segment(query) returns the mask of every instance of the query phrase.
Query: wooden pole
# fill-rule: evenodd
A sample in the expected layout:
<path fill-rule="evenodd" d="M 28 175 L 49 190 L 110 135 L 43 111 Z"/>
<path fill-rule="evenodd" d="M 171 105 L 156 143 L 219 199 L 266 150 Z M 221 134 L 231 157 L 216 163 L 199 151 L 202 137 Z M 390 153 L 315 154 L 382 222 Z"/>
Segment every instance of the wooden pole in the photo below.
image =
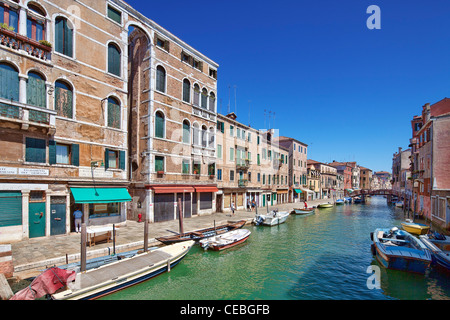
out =
<path fill-rule="evenodd" d="M 84 221 L 81 225 L 81 255 L 80 268 L 81 272 L 87 271 L 86 270 L 86 243 L 87 239 L 86 224 Z"/>
<path fill-rule="evenodd" d="M 149 215 L 145 214 L 144 223 L 144 252 L 147 252 L 148 250 L 148 216 Z"/>
<path fill-rule="evenodd" d="M 181 198 L 179 198 L 178 201 L 179 220 L 179 224 L 180 234 L 184 234 L 183 225 L 183 214 L 181 204 Z"/>
<path fill-rule="evenodd" d="M 113 255 L 117 254 L 116 253 L 116 248 L 115 241 L 116 235 L 115 224 L 113 224 Z"/>

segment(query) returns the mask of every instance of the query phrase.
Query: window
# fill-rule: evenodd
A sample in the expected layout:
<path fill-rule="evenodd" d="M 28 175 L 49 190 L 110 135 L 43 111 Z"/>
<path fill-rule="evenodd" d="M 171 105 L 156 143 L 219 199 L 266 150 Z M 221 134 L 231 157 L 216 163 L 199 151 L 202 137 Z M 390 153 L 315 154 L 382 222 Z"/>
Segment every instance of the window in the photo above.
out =
<path fill-rule="evenodd" d="M 46 163 L 46 140 L 40 139 L 30 138 L 26 138 L 26 142 L 25 161 L 27 162 Z"/>
<path fill-rule="evenodd" d="M 200 145 L 199 136 L 200 128 L 199 130 L 199 125 L 196 123 L 194 123 L 193 130 L 193 144 L 196 145 Z"/>
<path fill-rule="evenodd" d="M 215 112 L 215 105 L 216 101 L 215 94 L 212 92 L 211 91 L 209 98 L 209 109 L 211 112 Z"/>
<path fill-rule="evenodd" d="M 46 89 L 45 80 L 40 74 L 33 72 L 28 72 L 27 89 L 27 104 L 38 107 L 42 108 L 46 108 Z"/>
<path fill-rule="evenodd" d="M 190 81 L 188 79 L 184 79 L 183 82 L 183 101 L 187 103 L 190 103 Z"/>
<path fill-rule="evenodd" d="M 183 123 L 183 143 L 190 143 L 190 125 L 188 121 L 186 120 L 184 120 Z"/>
<path fill-rule="evenodd" d="M 187 54 L 184 52 L 182 52 L 181 55 L 181 61 L 185 62 L 186 63 L 190 64 L 190 61 L 191 57 Z"/>
<path fill-rule="evenodd" d="M 0 3 L 0 23 L 3 23 L 14 29 L 15 32 L 18 32 L 18 20 L 19 16 L 17 11 L 14 9 L 8 6 L 4 6 L 4 5 Z"/>
<path fill-rule="evenodd" d="M 212 176 L 215 175 L 215 164 L 213 163 L 211 164 L 209 164 L 208 167 L 208 175 Z"/>
<path fill-rule="evenodd" d="M 158 66 L 156 72 L 156 90 L 165 93 L 166 81 L 166 73 L 165 69 L 161 66 Z"/>
<path fill-rule="evenodd" d="M 165 132 L 165 120 L 164 115 L 162 112 L 158 111 L 155 115 L 155 137 L 162 138 L 164 138 Z"/>
<path fill-rule="evenodd" d="M 0 63 L 0 97 L 5 99 L 15 101 L 19 101 L 19 73 L 16 68 L 9 64 L 4 63 Z"/>
<path fill-rule="evenodd" d="M 125 151 L 118 151 L 109 149 L 105 149 L 105 170 L 110 168 L 113 169 L 118 169 L 125 170 L 125 161 L 126 155 Z M 72 148 L 73 150 L 73 146 L 72 144 Z"/>
<path fill-rule="evenodd" d="M 73 118 L 73 94 L 71 86 L 64 82 L 60 81 L 55 81 L 55 109 L 57 112 L 58 116 L 61 116 L 69 118 Z"/>
<path fill-rule="evenodd" d="M 114 21 L 118 23 L 119 24 L 121 24 L 122 21 L 121 16 L 121 12 L 112 7 L 108 5 L 107 14 L 108 18 L 109 18 Z"/>
<path fill-rule="evenodd" d="M 53 140 L 49 140 L 49 164 L 63 164 L 70 165 L 79 166 L 79 144 L 66 144 L 58 143 Z"/>
<path fill-rule="evenodd" d="M 222 159 L 222 145 L 218 144 L 217 147 L 217 157 L 218 159 Z"/>
<path fill-rule="evenodd" d="M 201 171 L 201 164 L 198 162 L 194 161 L 193 164 L 193 174 L 200 175 Z"/>
<path fill-rule="evenodd" d="M 189 174 L 190 172 L 190 161 L 188 160 L 183 160 L 182 163 L 182 173 L 185 174 Z"/>
<path fill-rule="evenodd" d="M 208 95 L 206 88 L 202 90 L 201 101 L 201 106 L 203 109 L 207 109 Z"/>
<path fill-rule="evenodd" d="M 164 157 L 162 156 L 155 156 L 155 172 L 164 172 Z"/>
<path fill-rule="evenodd" d="M 33 17 L 28 16 L 27 19 L 27 37 L 36 41 L 45 40 L 44 23 L 44 22 L 38 20 Z"/>
<path fill-rule="evenodd" d="M 107 217 L 120 215 L 120 204 L 116 202 L 117 203 L 97 203 L 93 204 L 93 203 L 89 204 L 89 217 L 92 218 Z"/>
<path fill-rule="evenodd" d="M 70 57 L 74 56 L 73 55 L 73 30 L 69 26 L 67 19 L 61 17 L 57 17 L 55 21 L 55 51 Z"/>
<path fill-rule="evenodd" d="M 230 148 L 230 153 L 229 157 L 230 161 L 234 161 L 234 148 Z"/>
<path fill-rule="evenodd" d="M 196 106 L 199 106 L 200 104 L 200 89 L 198 85 L 196 83 L 194 86 L 194 100 L 193 104 Z"/>
<path fill-rule="evenodd" d="M 217 169 L 217 178 L 220 182 L 222 179 L 222 169 Z"/>
<path fill-rule="evenodd" d="M 234 181 L 234 171 L 232 170 L 230 170 L 230 181 Z"/>
<path fill-rule="evenodd" d="M 120 129 L 120 126 L 121 110 L 119 101 L 117 99 L 110 97 L 112 98 L 108 98 L 108 127 Z"/>
<path fill-rule="evenodd" d="M 110 43 L 108 46 L 108 72 L 115 75 L 120 77 L 121 75 L 121 52 L 119 48 L 116 44 Z"/>
<path fill-rule="evenodd" d="M 259 173 L 257 173 L 257 181 L 258 183 L 261 182 L 261 174 Z"/>
<path fill-rule="evenodd" d="M 201 130 L 202 138 L 202 147 L 207 147 L 207 140 L 208 142 L 207 135 L 207 128 L 204 126 L 202 126 L 202 132 Z"/>
<path fill-rule="evenodd" d="M 217 79 L 217 70 L 213 69 L 210 68 L 209 71 L 209 75 L 215 79 Z"/>
<path fill-rule="evenodd" d="M 234 128 L 231 124 L 230 126 L 230 130 L 229 134 L 230 132 L 230 137 L 233 137 L 234 135 Z"/>
<path fill-rule="evenodd" d="M 169 41 L 167 40 L 165 40 L 157 36 L 155 36 L 155 44 L 156 46 L 165 50 L 168 52 L 169 50 Z"/>

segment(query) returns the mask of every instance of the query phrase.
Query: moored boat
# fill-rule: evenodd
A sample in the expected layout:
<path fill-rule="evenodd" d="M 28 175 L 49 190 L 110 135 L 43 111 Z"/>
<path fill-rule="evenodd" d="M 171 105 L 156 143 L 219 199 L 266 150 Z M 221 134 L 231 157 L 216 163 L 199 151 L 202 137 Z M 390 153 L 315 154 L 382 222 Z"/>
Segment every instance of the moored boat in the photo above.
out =
<path fill-rule="evenodd" d="M 267 214 L 258 214 L 253 220 L 253 222 L 257 225 L 262 225 L 260 224 L 271 226 L 277 225 L 281 224 L 285 222 L 289 216 L 289 212 L 283 212 L 273 211 Z"/>
<path fill-rule="evenodd" d="M 294 214 L 302 216 L 306 216 L 311 215 L 315 213 L 315 208 L 304 208 L 302 209 L 298 208 L 294 208 L 292 212 Z"/>
<path fill-rule="evenodd" d="M 184 241 L 191 240 L 198 241 L 202 239 L 223 233 L 242 228 L 246 224 L 246 220 L 241 220 L 234 223 L 230 223 L 222 225 L 216 227 L 212 227 L 194 231 L 176 235 L 159 237 L 155 239 L 165 244 L 171 244 Z"/>
<path fill-rule="evenodd" d="M 319 203 L 318 208 L 328 208 L 333 207 L 333 204 L 327 203 L 322 203 L 324 204 L 320 204 Z"/>
<path fill-rule="evenodd" d="M 200 240 L 199 243 L 205 250 L 210 249 L 215 251 L 219 251 L 233 247 L 246 241 L 252 232 L 246 229 L 237 229 L 232 231 L 224 233 L 223 234 L 206 238 Z"/>
<path fill-rule="evenodd" d="M 403 201 L 399 201 L 395 203 L 395 206 L 401 208 L 403 207 Z"/>
<path fill-rule="evenodd" d="M 418 235 L 422 235 L 427 234 L 430 229 L 430 227 L 424 224 L 417 223 L 413 222 L 410 220 L 406 220 L 406 221 L 401 223 L 403 229 L 408 232 L 414 234 Z"/>
<path fill-rule="evenodd" d="M 74 284 L 70 284 L 68 289 L 51 295 L 53 300 L 93 300 L 147 280 L 171 269 L 179 263 L 186 255 L 195 243 L 194 241 L 185 241 L 166 246 L 150 251 L 87 271 L 82 273 L 78 273 Z"/>
<path fill-rule="evenodd" d="M 362 199 L 359 197 L 355 197 L 353 201 L 355 203 L 362 203 Z"/>
<path fill-rule="evenodd" d="M 431 262 L 431 253 L 421 241 L 409 233 L 396 227 L 389 229 L 378 228 L 371 234 L 372 242 L 372 253 L 383 266 L 389 269 L 395 269 L 397 270 L 424 274 Z"/>
<path fill-rule="evenodd" d="M 337 200 L 336 201 L 336 205 L 340 205 L 344 204 L 344 200 L 343 199 L 339 199 Z"/>
<path fill-rule="evenodd" d="M 420 239 L 428 249 L 432 252 L 433 264 L 439 266 L 443 268 L 447 271 L 450 271 L 450 237 L 435 232 L 431 232 L 431 233 L 424 235 L 419 236 Z"/>

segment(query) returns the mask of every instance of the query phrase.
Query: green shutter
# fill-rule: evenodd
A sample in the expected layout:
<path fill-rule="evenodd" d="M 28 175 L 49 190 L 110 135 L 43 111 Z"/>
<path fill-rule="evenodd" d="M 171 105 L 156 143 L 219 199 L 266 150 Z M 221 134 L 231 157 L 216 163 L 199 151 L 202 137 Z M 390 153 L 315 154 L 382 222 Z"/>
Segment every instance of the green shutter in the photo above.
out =
<path fill-rule="evenodd" d="M 72 144 L 71 149 L 71 154 L 72 152 L 71 159 L 71 164 L 75 166 L 79 166 L 79 145 L 77 144 Z"/>
<path fill-rule="evenodd" d="M 18 72 L 10 64 L 0 63 L 0 97 L 6 99 L 15 101 L 19 101 L 19 81 Z"/>
<path fill-rule="evenodd" d="M 156 113 L 155 120 L 155 136 L 160 138 L 164 138 L 164 116 L 159 113 Z"/>
<path fill-rule="evenodd" d="M 125 170 L 125 165 L 126 155 L 125 151 L 120 151 L 119 154 L 119 169 L 124 170 Z"/>
<path fill-rule="evenodd" d="M 0 227 L 15 226 L 22 225 L 22 195 L 20 191 L 0 191 Z"/>
<path fill-rule="evenodd" d="M 164 157 L 156 156 L 155 157 L 155 170 L 156 172 L 160 171 L 164 171 Z"/>
<path fill-rule="evenodd" d="M 118 23 L 121 24 L 121 12 L 120 12 L 109 6 L 108 7 L 108 17 Z"/>
<path fill-rule="evenodd" d="M 115 75 L 120 76 L 121 63 L 120 54 L 120 50 L 113 44 L 109 44 L 108 47 L 108 72 L 109 72 Z"/>
<path fill-rule="evenodd" d="M 27 87 L 27 104 L 38 107 L 42 108 L 46 108 L 46 93 L 45 80 L 39 75 L 35 73 L 31 72 L 28 74 Z"/>
<path fill-rule="evenodd" d="M 105 164 L 104 162 L 105 169 L 106 171 L 109 167 L 109 149 L 106 148 L 105 151 L 105 162 L 104 160 Z"/>
<path fill-rule="evenodd" d="M 26 138 L 26 155 L 25 157 L 27 162 L 32 162 L 45 163 L 46 161 L 46 141 L 41 139 L 30 138 Z"/>
<path fill-rule="evenodd" d="M 73 57 L 73 30 L 69 28 L 68 23 L 67 25 L 67 20 L 64 20 L 64 36 L 65 34 L 64 48 L 65 54 L 70 57 Z"/>
<path fill-rule="evenodd" d="M 55 22 L 55 51 L 60 53 L 64 53 L 64 19 L 57 19 Z"/>
<path fill-rule="evenodd" d="M 56 164 L 56 142 L 54 140 L 50 140 L 49 143 L 49 164 Z"/>

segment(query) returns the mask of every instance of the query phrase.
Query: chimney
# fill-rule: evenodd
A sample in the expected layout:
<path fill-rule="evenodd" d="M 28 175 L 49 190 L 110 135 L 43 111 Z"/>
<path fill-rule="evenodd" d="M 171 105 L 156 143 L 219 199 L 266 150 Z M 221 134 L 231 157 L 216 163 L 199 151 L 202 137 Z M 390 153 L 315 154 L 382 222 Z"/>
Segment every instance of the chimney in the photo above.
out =
<path fill-rule="evenodd" d="M 430 103 L 427 103 L 425 106 L 425 123 L 427 123 L 430 119 L 431 114 L 431 110 Z"/>

